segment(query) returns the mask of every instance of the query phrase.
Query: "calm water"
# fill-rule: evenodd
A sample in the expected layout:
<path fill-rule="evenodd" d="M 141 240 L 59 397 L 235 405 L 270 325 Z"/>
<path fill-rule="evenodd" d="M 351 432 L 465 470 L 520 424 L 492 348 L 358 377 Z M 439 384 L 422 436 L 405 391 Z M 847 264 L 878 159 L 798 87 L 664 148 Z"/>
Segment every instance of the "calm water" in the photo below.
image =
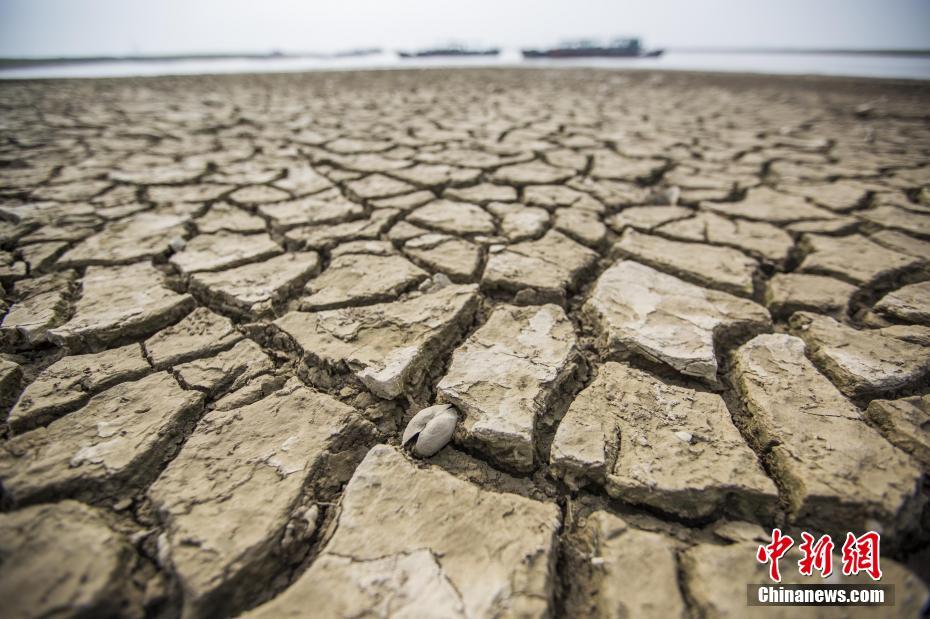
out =
<path fill-rule="evenodd" d="M 341 70 L 479 66 L 593 67 L 604 68 L 741 72 L 780 74 L 803 74 L 898 78 L 930 80 L 930 57 L 875 56 L 848 54 L 785 54 L 669 52 L 656 59 L 618 59 L 524 60 L 517 50 L 510 50 L 496 57 L 401 59 L 394 53 L 336 59 L 294 58 L 152 61 L 103 62 L 0 70 L 0 79 L 114 77 L 132 76 L 306 71 L 311 70 Z"/>

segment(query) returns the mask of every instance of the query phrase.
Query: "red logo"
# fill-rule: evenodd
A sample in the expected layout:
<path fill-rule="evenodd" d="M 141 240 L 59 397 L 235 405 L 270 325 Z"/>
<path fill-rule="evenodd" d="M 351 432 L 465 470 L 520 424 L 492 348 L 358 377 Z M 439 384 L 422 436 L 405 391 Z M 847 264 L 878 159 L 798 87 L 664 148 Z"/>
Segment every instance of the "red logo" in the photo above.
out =
<path fill-rule="evenodd" d="M 789 536 L 783 536 L 780 529 L 775 528 L 772 533 L 772 542 L 764 546 L 759 546 L 756 557 L 758 562 L 763 564 L 770 563 L 769 570 L 770 579 L 776 582 L 781 582 L 781 577 L 778 562 L 794 544 L 794 540 Z"/>
<path fill-rule="evenodd" d="M 829 535 L 824 535 L 814 543 L 814 537 L 805 531 L 801 534 L 803 541 L 799 547 L 803 555 L 802 559 L 798 561 L 800 575 L 811 576 L 814 569 L 818 570 L 823 578 L 827 577 L 833 572 L 832 559 L 832 551 L 835 545 Z"/>
<path fill-rule="evenodd" d="M 858 537 L 848 532 L 842 548 L 842 573 L 848 577 L 865 571 L 876 582 L 883 576 L 880 566 L 880 534 L 872 530 Z M 804 576 L 812 576 L 816 570 L 823 579 L 833 574 L 833 551 L 836 546 L 829 535 L 823 535 L 818 539 L 806 531 L 801 533 L 802 541 L 798 547 L 803 557 L 797 562 L 800 574 Z M 756 558 L 759 563 L 769 565 L 769 578 L 776 583 L 781 582 L 779 562 L 795 543 L 792 537 L 784 534 L 778 527 L 772 530 L 772 543 L 758 546 Z"/>
<path fill-rule="evenodd" d="M 853 533 L 848 533 L 842 549 L 843 574 L 848 576 L 857 574 L 861 571 L 865 571 L 873 580 L 877 581 L 881 579 L 882 575 L 879 552 L 880 546 L 880 535 L 873 530 L 857 538 Z"/>

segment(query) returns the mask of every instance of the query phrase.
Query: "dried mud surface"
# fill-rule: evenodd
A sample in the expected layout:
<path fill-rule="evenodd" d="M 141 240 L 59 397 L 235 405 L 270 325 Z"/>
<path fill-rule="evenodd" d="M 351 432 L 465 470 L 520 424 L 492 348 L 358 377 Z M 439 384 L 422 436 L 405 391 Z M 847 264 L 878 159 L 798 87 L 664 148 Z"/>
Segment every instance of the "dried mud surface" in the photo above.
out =
<path fill-rule="evenodd" d="M 930 85 L 888 81 L 557 70 L 455 70 L 30 82 L 0 84 L 0 422 L 0 594 L 9 617 L 501 617 L 754 616 L 744 604 L 745 583 L 766 581 L 754 549 L 775 525 L 794 534 L 881 531 L 885 581 L 897 585 L 891 616 L 915 616 L 928 594 L 930 532 Z M 400 441 L 406 424 L 418 410 L 449 403 L 459 418 L 448 445 L 430 458 L 417 458 Z"/>

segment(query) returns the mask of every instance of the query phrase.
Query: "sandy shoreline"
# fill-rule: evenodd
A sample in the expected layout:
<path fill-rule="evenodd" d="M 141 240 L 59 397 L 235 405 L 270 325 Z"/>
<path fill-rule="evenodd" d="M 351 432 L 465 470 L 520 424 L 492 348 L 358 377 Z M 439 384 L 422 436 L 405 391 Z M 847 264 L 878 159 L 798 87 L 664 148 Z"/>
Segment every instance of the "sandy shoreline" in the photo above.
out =
<path fill-rule="evenodd" d="M 90 78 L 16 79 L 0 81 L 0 90 L 14 91 L 22 85 L 55 91 L 58 86 L 93 89 L 98 87 L 118 89 L 120 85 L 143 85 L 160 90 L 186 89 L 191 86 L 224 89 L 252 85 L 256 88 L 270 89 L 297 84 L 311 89 L 315 83 L 336 84 L 345 89 L 377 90 L 390 89 L 392 84 L 403 84 L 403 88 L 415 88 L 425 85 L 450 83 L 460 79 L 497 82 L 503 87 L 512 88 L 540 86 L 552 80 L 562 84 L 586 83 L 584 87 L 589 88 L 605 81 L 609 84 L 625 83 L 637 87 L 657 85 L 672 89 L 719 88 L 736 93 L 803 93 L 814 100 L 838 96 L 854 105 L 874 105 L 873 99 L 884 98 L 887 114 L 903 105 L 908 110 L 901 113 L 912 117 L 929 116 L 919 109 L 930 99 L 930 82 L 910 79 L 810 75 L 776 75 L 747 73 L 684 71 L 654 71 L 586 68 L 459 68 L 382 69 L 343 71 L 310 71 L 290 73 L 254 73 Z"/>

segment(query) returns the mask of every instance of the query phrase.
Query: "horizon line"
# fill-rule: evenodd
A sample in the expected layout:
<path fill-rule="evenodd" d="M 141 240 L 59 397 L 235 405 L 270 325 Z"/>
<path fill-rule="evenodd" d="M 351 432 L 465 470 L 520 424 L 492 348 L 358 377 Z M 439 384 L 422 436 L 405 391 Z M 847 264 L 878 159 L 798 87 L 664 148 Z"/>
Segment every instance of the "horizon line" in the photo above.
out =
<path fill-rule="evenodd" d="M 353 55 L 360 55 L 402 51 L 397 49 L 372 46 L 346 49 L 334 52 L 288 51 L 273 49 L 264 51 L 184 52 L 109 54 L 88 55 L 0 56 L 0 66 L 17 63 L 36 64 L 79 62 L 171 61 L 176 60 L 268 59 L 273 58 L 308 58 L 331 59 Z M 675 52 L 700 53 L 819 54 L 930 56 L 930 48 L 816 48 L 812 47 L 742 46 L 658 46 L 654 49 Z M 525 49 L 522 47 L 516 47 L 512 49 Z"/>

